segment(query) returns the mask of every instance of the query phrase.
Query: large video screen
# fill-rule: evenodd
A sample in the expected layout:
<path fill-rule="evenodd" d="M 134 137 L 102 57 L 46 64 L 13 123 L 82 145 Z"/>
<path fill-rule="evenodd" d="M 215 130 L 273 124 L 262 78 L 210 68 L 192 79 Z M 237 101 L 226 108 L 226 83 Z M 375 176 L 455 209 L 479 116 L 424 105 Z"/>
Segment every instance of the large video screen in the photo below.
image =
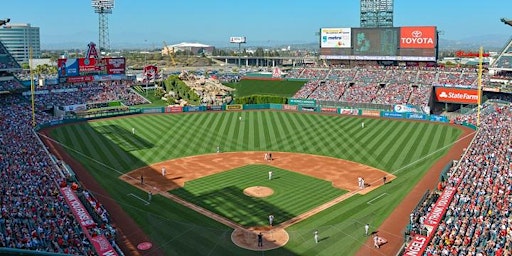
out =
<path fill-rule="evenodd" d="M 353 28 L 353 54 L 361 56 L 393 56 L 397 55 L 398 43 L 398 28 Z"/>
<path fill-rule="evenodd" d="M 354 60 L 411 61 L 436 61 L 437 42 L 435 26 L 418 26 L 414 27 L 373 28 L 352 28 L 350 33 L 351 39 L 351 48 L 334 47 L 336 41 L 340 34 L 337 34 L 332 31 L 326 30 L 328 32 L 332 32 L 336 35 L 334 39 L 321 39 L 320 48 L 320 59 Z M 322 40 L 329 43 L 324 44 Z M 332 47 L 322 47 L 328 45 Z"/>
<path fill-rule="evenodd" d="M 322 28 L 320 32 L 321 37 L 320 46 L 322 48 L 351 48 L 351 28 Z"/>

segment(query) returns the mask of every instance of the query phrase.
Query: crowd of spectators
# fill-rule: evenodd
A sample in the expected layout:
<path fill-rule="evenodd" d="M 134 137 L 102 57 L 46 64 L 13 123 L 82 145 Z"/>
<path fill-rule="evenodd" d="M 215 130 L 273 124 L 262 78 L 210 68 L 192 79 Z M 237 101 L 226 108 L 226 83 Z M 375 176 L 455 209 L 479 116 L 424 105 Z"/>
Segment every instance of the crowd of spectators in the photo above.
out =
<path fill-rule="evenodd" d="M 510 213 L 512 206 L 512 201 L 510 197 L 512 192 L 512 131 L 512 105 L 499 105 L 492 103 L 485 105 L 481 112 L 481 124 L 471 147 L 465 150 L 465 154 L 456 165 L 449 170 L 447 177 L 441 187 L 451 186 L 456 188 L 456 192 L 437 230 L 433 230 L 432 239 L 426 249 L 425 255 L 476 255 L 499 256 L 512 251 L 512 217 Z M 416 232 L 421 232 L 423 220 L 434 201 L 425 204 L 424 210 L 418 210 L 411 215 L 411 225 L 417 228 Z M 458 117 L 454 122 L 476 124 L 476 112 L 471 114 Z"/>
<path fill-rule="evenodd" d="M 287 78 L 301 78 L 310 80 L 293 96 L 297 98 L 308 98 L 322 100 L 328 99 L 338 101 L 380 104 L 409 104 L 421 106 L 427 106 L 432 91 L 433 85 L 438 84 L 460 85 L 474 88 L 478 76 L 477 69 L 471 68 L 418 67 L 355 67 L 351 68 L 341 67 L 320 68 L 314 67 L 304 67 L 288 71 Z M 488 77 L 484 73 L 483 78 Z"/>
<path fill-rule="evenodd" d="M 23 85 L 17 80 L 13 78 L 14 79 L 4 80 L 0 80 L 0 91 L 10 91 L 20 89 L 24 88 L 23 87 Z"/>
<path fill-rule="evenodd" d="M 79 84 L 57 85 L 38 87 L 36 91 L 35 103 L 39 109 L 44 109 L 50 106 L 66 106 L 70 105 L 91 103 L 98 102 L 121 101 L 124 105 L 129 106 L 148 103 L 147 99 L 146 99 L 139 94 L 133 91 L 130 87 L 123 83 L 85 83 Z M 31 96 L 28 94 L 27 98 Z"/>
<path fill-rule="evenodd" d="M 37 139 L 31 128 L 31 117 L 30 104 L 20 96 L 4 95 L 0 102 L 0 146 L 0 190 L 1 210 L 0 221 L 0 247 L 9 247 L 13 248 L 79 255 L 95 255 L 94 250 L 86 238 L 81 228 L 59 190 L 59 179 L 63 178 L 49 156 L 44 152 L 44 148 L 36 143 Z M 50 117 L 38 112 L 37 119 L 38 123 L 48 121 Z"/>

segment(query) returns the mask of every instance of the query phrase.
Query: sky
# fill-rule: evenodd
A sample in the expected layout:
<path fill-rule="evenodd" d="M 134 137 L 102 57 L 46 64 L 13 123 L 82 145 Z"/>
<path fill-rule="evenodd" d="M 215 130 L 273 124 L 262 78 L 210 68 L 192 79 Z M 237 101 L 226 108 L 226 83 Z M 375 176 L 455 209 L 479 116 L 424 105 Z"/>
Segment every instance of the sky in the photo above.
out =
<path fill-rule="evenodd" d="M 321 1 L 299 0 L 149 0 L 142 1 L 128 0 L 115 0 L 113 12 L 109 17 L 109 26 L 110 42 L 112 47 L 128 47 L 132 46 L 161 47 L 164 40 L 169 44 L 184 42 L 196 42 L 221 46 L 229 46 L 229 38 L 233 36 L 246 36 L 248 45 L 277 45 L 319 42 L 317 33 L 321 27 L 360 27 L 360 0 L 327 0 Z M 456 40 L 477 36 L 496 35 L 512 35 L 512 28 L 502 23 L 499 18 L 512 18 L 512 1 L 508 0 L 394 0 L 394 26 L 436 25 L 445 39 Z M 42 49 L 70 45 L 86 48 L 87 42 L 98 42 L 98 16 L 91 6 L 91 0 L 8 0 L 0 10 L 0 19 L 10 18 L 12 23 L 29 23 L 33 26 L 40 27 Z"/>

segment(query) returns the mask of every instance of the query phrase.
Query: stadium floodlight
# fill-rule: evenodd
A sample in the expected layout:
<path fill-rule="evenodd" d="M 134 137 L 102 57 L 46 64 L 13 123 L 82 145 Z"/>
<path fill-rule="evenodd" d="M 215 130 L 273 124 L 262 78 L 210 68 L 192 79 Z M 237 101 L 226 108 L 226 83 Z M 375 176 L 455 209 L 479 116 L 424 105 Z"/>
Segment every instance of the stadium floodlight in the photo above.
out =
<path fill-rule="evenodd" d="M 3 20 L 0 20 L 0 26 L 6 25 L 6 24 L 10 22 L 10 18 L 7 18 Z"/>
<path fill-rule="evenodd" d="M 512 26 L 512 20 L 503 18 L 501 18 L 501 21 L 506 24 L 510 26 Z"/>
<path fill-rule="evenodd" d="M 114 0 L 92 0 L 92 6 L 95 12 L 99 14 L 99 40 L 98 44 L 99 44 L 100 53 L 103 51 L 108 51 L 110 48 L 109 34 L 108 21 L 108 14 L 111 14 L 114 7 Z"/>

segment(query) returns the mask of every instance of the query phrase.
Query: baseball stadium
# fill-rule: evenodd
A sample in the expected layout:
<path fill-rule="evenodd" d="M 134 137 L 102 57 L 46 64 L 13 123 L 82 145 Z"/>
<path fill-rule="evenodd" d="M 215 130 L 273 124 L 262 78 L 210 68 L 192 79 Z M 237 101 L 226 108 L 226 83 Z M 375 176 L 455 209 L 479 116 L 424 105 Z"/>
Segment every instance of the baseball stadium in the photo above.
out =
<path fill-rule="evenodd" d="M 319 28 L 319 57 L 312 63 L 298 62 L 291 67 L 273 66 L 269 72 L 250 73 L 187 71 L 160 76 L 158 64 L 143 67 L 143 82 L 128 78 L 125 57 L 102 57 L 95 44 L 90 42 L 84 57 L 58 59 L 56 83 L 25 86 L 21 80 L 22 67 L 0 40 L 0 120 L 2 211 L 0 222 L 0 255 L 369 255 L 507 255 L 512 249 L 510 202 L 512 158 L 512 39 L 487 67 L 447 67 L 438 65 L 439 40 L 437 26 L 361 27 L 354 28 Z M 230 61 L 224 56 L 212 56 L 218 60 Z M 257 58 L 245 63 L 259 63 Z"/>

